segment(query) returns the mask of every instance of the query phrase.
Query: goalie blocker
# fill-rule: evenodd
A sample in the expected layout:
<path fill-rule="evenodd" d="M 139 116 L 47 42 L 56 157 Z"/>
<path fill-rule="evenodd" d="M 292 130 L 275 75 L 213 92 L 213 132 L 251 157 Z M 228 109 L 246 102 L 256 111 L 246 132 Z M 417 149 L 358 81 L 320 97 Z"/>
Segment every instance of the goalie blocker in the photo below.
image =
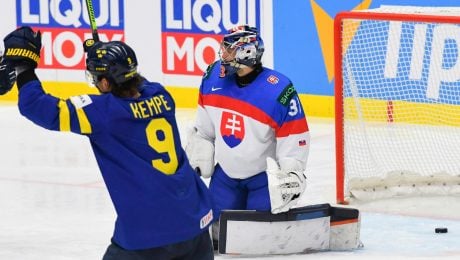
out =
<path fill-rule="evenodd" d="M 328 204 L 320 204 L 292 209 L 286 213 L 274 214 L 264 212 L 241 210 L 226 210 L 221 213 L 218 252 L 224 254 L 261 255 L 272 254 L 289 254 L 306 253 L 329 250 L 349 250 L 361 247 L 360 236 L 360 215 L 357 209 L 341 207 L 333 207 Z"/>

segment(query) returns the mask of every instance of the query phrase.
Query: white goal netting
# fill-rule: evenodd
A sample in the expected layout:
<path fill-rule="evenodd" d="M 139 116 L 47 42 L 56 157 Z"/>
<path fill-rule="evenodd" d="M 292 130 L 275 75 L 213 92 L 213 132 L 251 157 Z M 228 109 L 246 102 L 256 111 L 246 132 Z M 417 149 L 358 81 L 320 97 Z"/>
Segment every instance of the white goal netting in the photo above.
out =
<path fill-rule="evenodd" d="M 361 12 L 354 12 L 348 17 L 346 13 L 335 19 L 341 19 L 339 41 L 336 37 L 336 44 L 340 44 L 341 53 L 335 53 L 341 64 L 340 77 L 336 101 L 340 108 L 337 123 L 341 125 L 339 147 L 343 148 L 337 162 L 343 166 L 342 173 L 338 172 L 338 179 L 343 178 L 343 197 L 350 199 L 366 200 L 406 195 L 439 194 L 443 195 L 460 194 L 460 8 L 430 8 L 386 6 L 378 9 Z"/>

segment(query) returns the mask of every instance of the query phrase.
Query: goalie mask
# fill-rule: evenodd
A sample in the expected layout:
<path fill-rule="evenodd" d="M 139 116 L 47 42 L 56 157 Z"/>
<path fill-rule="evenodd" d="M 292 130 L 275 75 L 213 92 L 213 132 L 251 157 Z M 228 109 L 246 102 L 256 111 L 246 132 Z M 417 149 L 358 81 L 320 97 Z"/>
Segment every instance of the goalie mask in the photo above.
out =
<path fill-rule="evenodd" d="M 264 51 L 264 46 L 263 41 L 256 28 L 248 25 L 242 25 L 230 29 L 223 39 L 219 53 L 221 64 L 225 70 L 225 76 L 231 75 L 237 72 L 239 69 L 247 67 L 253 67 L 256 65 L 261 63 L 261 59 Z"/>

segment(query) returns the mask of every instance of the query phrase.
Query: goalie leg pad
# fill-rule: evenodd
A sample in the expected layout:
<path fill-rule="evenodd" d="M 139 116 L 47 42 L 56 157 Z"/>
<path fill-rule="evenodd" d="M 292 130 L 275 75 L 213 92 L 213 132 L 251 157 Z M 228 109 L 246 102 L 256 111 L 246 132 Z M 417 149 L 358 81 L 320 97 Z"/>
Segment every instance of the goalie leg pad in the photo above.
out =
<path fill-rule="evenodd" d="M 359 211 L 355 209 L 351 208 L 331 207 L 330 213 L 331 211 L 330 246 L 330 250 L 347 250 L 359 248 L 364 247 L 360 239 L 360 218 Z"/>
<path fill-rule="evenodd" d="M 219 254 L 264 255 L 309 253 L 328 250 L 350 250 L 362 247 L 359 237 L 359 213 L 358 209 L 332 207 L 328 204 L 319 204 L 293 209 L 285 213 L 273 214 L 266 212 L 243 210 L 223 210 L 220 216 L 219 249 Z"/>

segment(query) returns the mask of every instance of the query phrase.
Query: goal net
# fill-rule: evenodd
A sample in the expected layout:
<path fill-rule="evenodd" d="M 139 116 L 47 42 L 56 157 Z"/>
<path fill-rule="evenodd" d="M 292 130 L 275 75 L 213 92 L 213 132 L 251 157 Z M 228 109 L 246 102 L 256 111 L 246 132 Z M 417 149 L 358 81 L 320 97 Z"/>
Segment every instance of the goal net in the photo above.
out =
<path fill-rule="evenodd" d="M 342 12 L 335 17 L 335 76 L 337 197 L 338 203 L 413 195 L 460 195 L 460 8 L 434 8 L 385 6 L 380 8 L 363 11 Z"/>

